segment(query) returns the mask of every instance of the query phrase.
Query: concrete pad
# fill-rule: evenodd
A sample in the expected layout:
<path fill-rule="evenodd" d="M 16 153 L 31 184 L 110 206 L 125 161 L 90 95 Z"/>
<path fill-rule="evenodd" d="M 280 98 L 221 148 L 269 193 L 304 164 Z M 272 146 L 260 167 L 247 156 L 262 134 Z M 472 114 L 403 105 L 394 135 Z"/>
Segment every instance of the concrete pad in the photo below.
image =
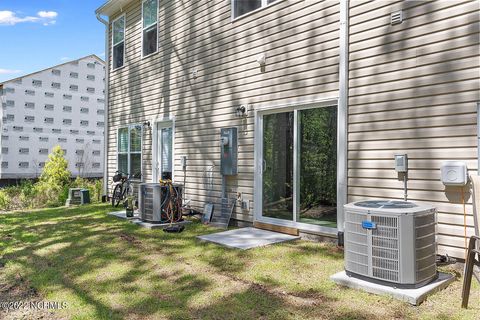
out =
<path fill-rule="evenodd" d="M 268 245 L 281 242 L 299 239 L 300 237 L 265 230 L 250 227 L 242 228 L 206 235 L 196 237 L 203 241 L 211 242 L 232 248 L 236 248 L 244 250 Z"/>
<path fill-rule="evenodd" d="M 139 213 L 135 211 L 133 217 L 127 217 L 126 215 L 126 211 L 124 210 L 121 211 L 112 212 L 106 213 L 109 215 L 114 216 L 118 218 L 130 220 L 137 219 L 139 219 Z"/>
<path fill-rule="evenodd" d="M 396 299 L 407 302 L 413 305 L 418 305 L 425 301 L 428 296 L 436 292 L 444 289 L 455 280 L 454 276 L 450 274 L 439 272 L 438 277 L 436 280 L 420 288 L 412 289 L 402 289 L 370 282 L 353 277 L 348 276 L 345 271 L 342 271 L 329 277 L 337 284 L 379 295 L 389 295 Z"/>
<path fill-rule="evenodd" d="M 135 224 L 141 227 L 149 229 L 162 229 L 166 228 L 170 226 L 179 225 L 185 225 L 191 223 L 191 221 L 185 220 L 183 221 L 170 224 L 171 223 L 153 223 L 140 220 L 142 219 L 136 218 L 138 219 L 132 219 L 130 222 Z"/>

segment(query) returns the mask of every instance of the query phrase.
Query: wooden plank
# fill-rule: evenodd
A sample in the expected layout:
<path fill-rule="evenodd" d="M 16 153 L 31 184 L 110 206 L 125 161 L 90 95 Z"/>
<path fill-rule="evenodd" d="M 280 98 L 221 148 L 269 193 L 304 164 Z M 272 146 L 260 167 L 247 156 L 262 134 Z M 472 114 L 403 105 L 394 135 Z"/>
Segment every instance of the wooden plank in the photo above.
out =
<path fill-rule="evenodd" d="M 253 224 L 254 227 L 260 229 L 287 234 L 295 236 L 299 236 L 299 230 L 295 228 L 282 226 L 275 225 L 254 221 Z"/>

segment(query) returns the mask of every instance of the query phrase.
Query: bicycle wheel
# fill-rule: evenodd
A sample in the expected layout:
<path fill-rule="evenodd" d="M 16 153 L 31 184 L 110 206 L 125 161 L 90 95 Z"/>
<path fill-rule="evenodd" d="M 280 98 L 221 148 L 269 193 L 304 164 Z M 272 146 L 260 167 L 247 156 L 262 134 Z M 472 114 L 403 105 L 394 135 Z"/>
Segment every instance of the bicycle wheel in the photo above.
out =
<path fill-rule="evenodd" d="M 123 193 L 122 186 L 121 184 L 117 184 L 114 189 L 113 193 L 112 194 L 112 205 L 113 207 L 117 207 L 122 199 L 123 197 Z"/>

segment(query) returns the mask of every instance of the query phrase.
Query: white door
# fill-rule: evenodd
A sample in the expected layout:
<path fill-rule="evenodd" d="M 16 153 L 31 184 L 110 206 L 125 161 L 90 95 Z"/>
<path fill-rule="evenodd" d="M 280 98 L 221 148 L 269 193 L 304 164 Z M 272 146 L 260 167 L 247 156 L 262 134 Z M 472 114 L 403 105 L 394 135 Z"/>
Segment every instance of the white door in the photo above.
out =
<path fill-rule="evenodd" d="M 163 121 L 161 122 L 157 122 L 155 131 L 154 140 L 155 145 L 154 148 L 154 158 L 153 156 L 154 163 L 153 182 L 158 182 L 160 179 L 165 180 L 172 180 L 174 176 L 173 173 L 173 141 L 174 137 L 173 126 L 173 121 Z"/>

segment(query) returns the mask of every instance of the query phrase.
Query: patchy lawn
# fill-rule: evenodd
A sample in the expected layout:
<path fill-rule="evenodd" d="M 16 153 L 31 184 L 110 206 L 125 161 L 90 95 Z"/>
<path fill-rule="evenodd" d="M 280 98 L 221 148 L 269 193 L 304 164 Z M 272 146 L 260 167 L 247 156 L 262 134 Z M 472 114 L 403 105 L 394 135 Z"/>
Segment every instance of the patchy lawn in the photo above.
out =
<path fill-rule="evenodd" d="M 7 312 L 0 310 L 1 319 L 144 319 L 413 319 L 480 319 L 480 288 L 474 284 L 469 311 L 460 309 L 461 282 L 460 278 L 447 289 L 431 297 L 418 308 L 395 300 L 337 286 L 328 277 L 343 268 L 343 254 L 334 245 L 303 241 L 292 242 L 246 251 L 239 251 L 197 241 L 196 236 L 217 231 L 212 228 L 196 223 L 187 226 L 187 230 L 181 234 L 166 234 L 159 230 L 147 230 L 105 214 L 112 209 L 104 204 L 77 208 L 61 208 L 0 215 L 0 301 L 31 301 L 66 302 L 66 309 L 34 311 L 30 308 Z"/>

